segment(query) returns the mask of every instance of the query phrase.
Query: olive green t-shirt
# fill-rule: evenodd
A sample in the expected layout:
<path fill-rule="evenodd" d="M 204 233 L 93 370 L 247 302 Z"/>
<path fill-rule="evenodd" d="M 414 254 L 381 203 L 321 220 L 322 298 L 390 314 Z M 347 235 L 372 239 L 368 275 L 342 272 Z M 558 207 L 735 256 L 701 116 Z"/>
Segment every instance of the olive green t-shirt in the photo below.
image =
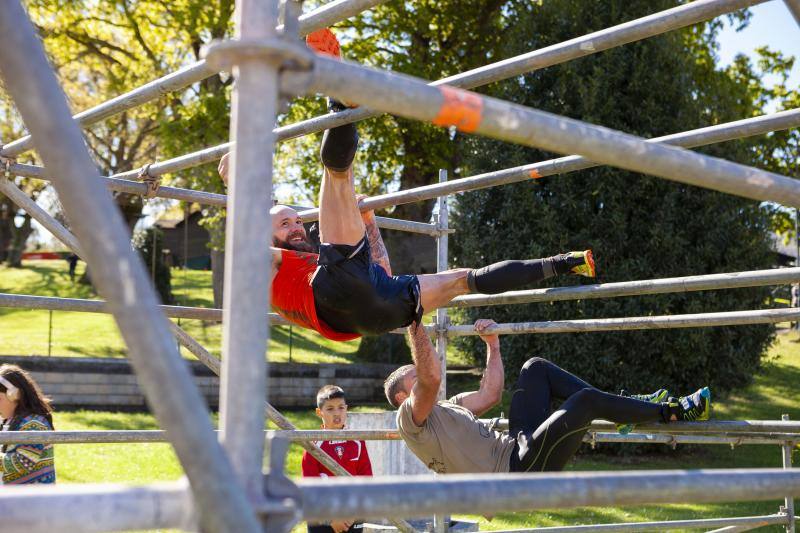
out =
<path fill-rule="evenodd" d="M 438 401 L 423 424 L 419 427 L 413 421 L 410 401 L 403 402 L 397 413 L 397 424 L 399 433 L 409 448 L 430 470 L 442 474 L 475 473 L 508 472 L 510 457 L 516 441 L 507 435 L 492 430 L 485 424 L 478 420 L 472 412 L 459 405 L 461 399 L 457 396 L 447 401 Z"/>

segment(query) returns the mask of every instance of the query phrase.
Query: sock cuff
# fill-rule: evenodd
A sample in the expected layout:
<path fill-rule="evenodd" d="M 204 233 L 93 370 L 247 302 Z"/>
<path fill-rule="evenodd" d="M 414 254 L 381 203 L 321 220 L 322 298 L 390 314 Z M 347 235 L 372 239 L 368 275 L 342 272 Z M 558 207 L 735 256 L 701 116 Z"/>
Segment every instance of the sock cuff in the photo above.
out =
<path fill-rule="evenodd" d="M 467 283 L 471 293 L 476 293 L 480 292 L 477 287 L 477 284 L 475 278 L 475 269 L 473 269 L 468 272 L 467 277 Z"/>

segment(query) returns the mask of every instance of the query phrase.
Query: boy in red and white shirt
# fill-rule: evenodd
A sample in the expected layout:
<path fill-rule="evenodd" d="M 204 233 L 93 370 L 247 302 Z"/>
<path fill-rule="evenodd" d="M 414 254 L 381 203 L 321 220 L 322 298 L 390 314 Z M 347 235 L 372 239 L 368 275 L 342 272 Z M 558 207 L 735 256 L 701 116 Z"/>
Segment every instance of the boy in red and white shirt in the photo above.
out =
<path fill-rule="evenodd" d="M 348 440 L 330 440 L 317 443 L 321 449 L 335 460 L 353 476 L 372 476 L 372 468 L 366 444 L 363 440 L 358 441 Z M 330 430 L 340 430 L 345 427 L 347 419 L 347 405 L 343 389 L 334 385 L 325 385 L 318 392 L 316 398 L 317 404 L 316 413 L 322 421 L 322 428 Z M 361 524 L 350 521 L 333 521 L 329 524 L 308 524 L 308 533 L 338 533 L 351 532 L 361 528 Z M 331 472 L 309 453 L 305 451 L 302 458 L 302 477 L 320 477 L 335 476 Z"/>

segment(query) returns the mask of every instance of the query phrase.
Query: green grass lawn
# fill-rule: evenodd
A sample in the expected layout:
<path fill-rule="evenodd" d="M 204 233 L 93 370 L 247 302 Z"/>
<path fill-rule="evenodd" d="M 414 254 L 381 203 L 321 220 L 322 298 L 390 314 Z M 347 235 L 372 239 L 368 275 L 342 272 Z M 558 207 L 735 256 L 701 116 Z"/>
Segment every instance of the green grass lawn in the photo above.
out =
<path fill-rule="evenodd" d="M 107 482 L 140 483 L 178 479 L 182 471 L 168 444 L 82 444 L 78 445 L 60 445 L 55 448 L 59 483 L 88 483 Z M 682 504 L 549 510 L 525 513 L 500 513 L 491 520 L 478 516 L 482 529 L 506 529 L 589 523 L 600 523 L 742 516 L 775 513 L 782 501 L 766 502 L 744 502 L 724 504 Z M 796 420 L 800 419 L 797 385 L 800 381 L 800 338 L 793 333 L 780 335 L 761 371 L 748 388 L 714 405 L 714 417 L 721 419 L 779 419 L 783 413 Z M 745 445 L 732 449 L 728 446 L 705 446 L 634 457 L 617 457 L 586 451 L 568 467 L 573 471 L 756 467 L 780 467 L 780 451 L 778 447 Z M 155 420 L 149 415 L 81 411 L 57 413 L 55 419 L 58 429 L 156 429 Z M 300 428 L 311 429 L 318 427 L 318 421 L 311 411 L 305 412 L 286 412 L 287 416 Z M 294 444 L 290 450 L 287 465 L 288 475 L 299 476 L 302 450 Z M 794 462 L 800 461 L 800 447 L 794 450 Z M 781 531 L 777 526 L 772 531 Z"/>
<path fill-rule="evenodd" d="M 123 357 L 126 353 L 124 344 L 111 315 L 72 312 L 0 308 L 0 355 L 39 355 L 109 357 Z M 23 268 L 17 269 L 0 266 L 0 292 L 66 298 L 97 298 L 88 286 L 74 283 L 69 279 L 66 261 L 37 261 L 24 261 Z M 332 342 L 311 331 L 296 327 L 276 326 L 271 329 L 269 349 L 270 361 L 309 363 L 343 363 L 352 361 L 360 341 Z M 211 272 L 203 271 L 173 269 L 172 278 L 173 293 L 179 305 L 203 307 L 213 307 Z M 221 344 L 221 324 L 195 320 L 175 320 L 212 353 L 219 356 Z M 82 274 L 84 266 L 82 261 L 78 267 L 78 277 Z M 193 357 L 184 349 L 185 357 Z"/>

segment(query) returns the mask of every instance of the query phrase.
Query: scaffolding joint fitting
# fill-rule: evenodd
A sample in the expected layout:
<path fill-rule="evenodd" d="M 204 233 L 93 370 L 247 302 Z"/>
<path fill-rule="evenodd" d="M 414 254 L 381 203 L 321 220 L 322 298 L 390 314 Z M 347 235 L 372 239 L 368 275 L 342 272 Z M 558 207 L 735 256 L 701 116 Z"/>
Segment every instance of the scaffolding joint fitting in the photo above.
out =
<path fill-rule="evenodd" d="M 16 160 L 13 158 L 0 155 L 0 164 L 2 164 L 3 170 L 3 174 L 6 180 L 11 180 L 11 165 L 16 163 Z"/>
<path fill-rule="evenodd" d="M 313 68 L 314 60 L 314 54 L 303 44 L 288 41 L 279 37 L 264 39 L 242 39 L 219 41 L 213 42 L 204 49 L 205 61 L 215 70 L 230 70 L 232 66 L 251 60 L 261 60 L 269 63 L 283 70 L 304 71 L 309 71 Z"/>
<path fill-rule="evenodd" d="M 144 196 L 148 199 L 156 197 L 160 186 L 161 176 L 159 175 L 154 175 L 150 172 L 151 164 L 147 162 L 139 171 L 137 178 L 145 184 L 147 188 Z"/>
<path fill-rule="evenodd" d="M 270 511 L 263 513 L 263 522 L 266 530 L 282 533 L 289 533 L 294 526 L 303 518 L 300 509 L 301 494 L 299 488 L 284 474 L 286 457 L 291 442 L 282 436 L 273 434 L 267 437 L 269 453 L 269 473 L 263 477 L 263 494 Z"/>

